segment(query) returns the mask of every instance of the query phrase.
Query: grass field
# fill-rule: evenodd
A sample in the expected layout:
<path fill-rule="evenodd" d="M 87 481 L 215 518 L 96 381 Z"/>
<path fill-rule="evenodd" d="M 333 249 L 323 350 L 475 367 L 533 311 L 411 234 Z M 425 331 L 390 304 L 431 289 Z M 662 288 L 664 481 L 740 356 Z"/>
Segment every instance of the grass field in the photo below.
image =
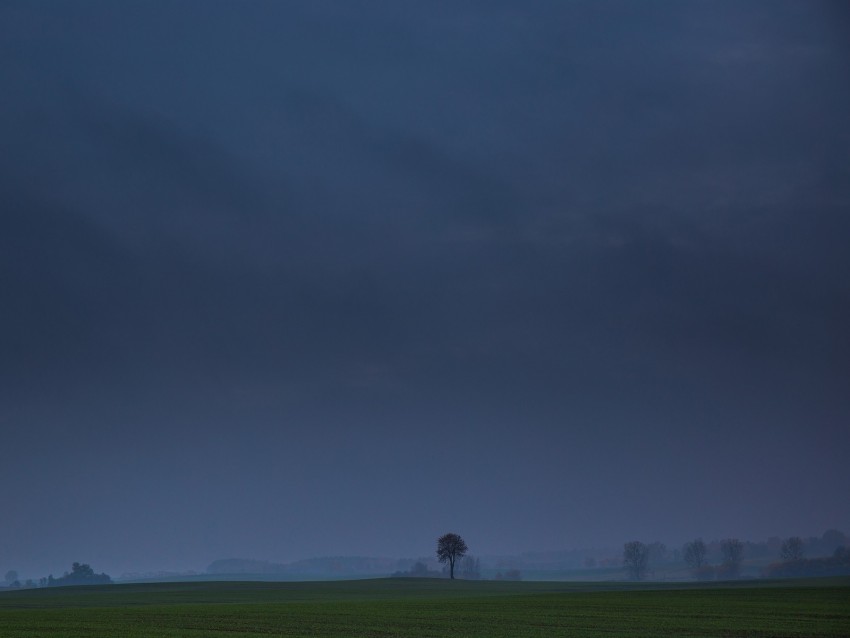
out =
<path fill-rule="evenodd" d="M 850 637 L 850 578 L 813 580 L 757 582 L 704 585 L 630 585 L 622 583 L 485 582 L 402 579 L 302 583 L 210 582 L 104 586 L 14 591 L 0 594 L 0 635 L 4 638 L 62 636 L 73 637 L 276 636 L 431 637 L 454 636 L 589 636 L 788 637 Z"/>

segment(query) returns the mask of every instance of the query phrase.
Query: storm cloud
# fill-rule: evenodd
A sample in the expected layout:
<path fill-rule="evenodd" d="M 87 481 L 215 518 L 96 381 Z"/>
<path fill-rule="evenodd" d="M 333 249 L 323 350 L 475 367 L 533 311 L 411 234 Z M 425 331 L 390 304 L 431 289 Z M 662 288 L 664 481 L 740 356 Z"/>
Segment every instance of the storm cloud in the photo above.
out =
<path fill-rule="evenodd" d="M 188 569 L 234 555 L 279 561 L 335 554 L 414 556 L 430 553 L 435 537 L 449 529 L 461 532 L 475 553 L 552 549 L 659 539 L 674 544 L 693 537 L 804 535 L 850 524 L 842 496 L 850 482 L 850 337 L 850 44 L 844 3 L 624 2 L 327 2 L 7 3 L 0 4 L 0 419 L 3 441 L 1 563 L 36 576 L 79 560 L 105 570 Z"/>

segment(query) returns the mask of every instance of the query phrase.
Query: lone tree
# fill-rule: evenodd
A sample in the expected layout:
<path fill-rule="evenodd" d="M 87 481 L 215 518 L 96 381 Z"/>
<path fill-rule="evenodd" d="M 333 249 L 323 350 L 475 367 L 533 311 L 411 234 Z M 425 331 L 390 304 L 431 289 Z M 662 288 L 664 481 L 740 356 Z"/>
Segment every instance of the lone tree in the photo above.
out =
<path fill-rule="evenodd" d="M 781 558 L 785 561 L 793 561 L 800 560 L 804 557 L 803 540 L 798 536 L 794 536 L 789 538 L 782 543 L 780 554 Z"/>
<path fill-rule="evenodd" d="M 439 562 L 444 563 L 448 562 L 450 570 L 450 577 L 454 580 L 454 568 L 456 561 L 462 558 L 468 550 L 466 543 L 458 534 L 452 533 L 447 533 L 437 539 L 437 555 Z"/>
<path fill-rule="evenodd" d="M 643 543 L 639 541 L 633 541 L 624 544 L 624 563 L 631 578 L 635 580 L 642 580 L 646 573 L 648 565 L 649 553 L 647 546 Z"/>
<path fill-rule="evenodd" d="M 684 561 L 693 569 L 698 570 L 705 564 L 705 558 L 707 549 L 704 541 L 700 538 L 693 541 L 686 543 L 683 548 Z"/>

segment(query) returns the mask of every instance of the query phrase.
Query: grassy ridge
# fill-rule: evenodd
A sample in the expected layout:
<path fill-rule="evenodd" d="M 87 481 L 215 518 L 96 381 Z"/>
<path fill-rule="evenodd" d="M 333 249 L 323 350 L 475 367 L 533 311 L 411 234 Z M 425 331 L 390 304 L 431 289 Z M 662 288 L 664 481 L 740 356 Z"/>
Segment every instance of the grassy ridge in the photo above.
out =
<path fill-rule="evenodd" d="M 850 637 L 850 579 L 722 586 L 673 587 L 627 586 L 622 584 L 455 582 L 440 580 L 383 580 L 316 583 L 202 583 L 50 589 L 0 594 L 0 635 L 10 638 L 40 636 L 127 636 L 256 636 L 568 636 L 783 636 Z"/>

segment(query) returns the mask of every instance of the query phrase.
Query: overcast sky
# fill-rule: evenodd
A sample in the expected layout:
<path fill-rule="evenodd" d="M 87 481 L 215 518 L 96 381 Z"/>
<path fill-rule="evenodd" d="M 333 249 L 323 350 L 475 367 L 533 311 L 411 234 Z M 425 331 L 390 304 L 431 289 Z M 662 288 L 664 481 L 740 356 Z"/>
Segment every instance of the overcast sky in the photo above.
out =
<path fill-rule="evenodd" d="M 285 561 L 324 555 L 423 556 L 446 530 L 462 533 L 474 555 L 612 545 L 635 539 L 673 544 L 694 538 L 819 535 L 829 527 L 850 531 L 850 21 L 847 2 L 600 2 L 534 1 L 42 2 L 0 1 L 0 568 L 35 578 L 81 561 L 110 572 L 203 568 L 215 558 L 240 557 Z"/>

